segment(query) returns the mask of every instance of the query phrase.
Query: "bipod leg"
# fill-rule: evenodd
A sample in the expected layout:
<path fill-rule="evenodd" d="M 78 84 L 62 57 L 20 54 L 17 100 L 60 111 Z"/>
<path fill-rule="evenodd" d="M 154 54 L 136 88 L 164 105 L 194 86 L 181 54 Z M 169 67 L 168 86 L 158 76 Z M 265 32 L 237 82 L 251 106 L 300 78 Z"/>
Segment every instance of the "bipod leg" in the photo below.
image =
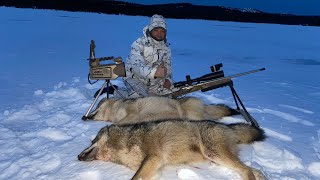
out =
<path fill-rule="evenodd" d="M 107 80 L 108 82 L 106 86 L 107 89 L 109 89 L 110 80 Z M 107 91 L 107 99 L 109 99 L 109 91 Z M 100 94 L 97 95 L 100 96 Z M 100 91 L 102 92 L 101 89 Z"/>
<path fill-rule="evenodd" d="M 91 105 L 86 113 L 82 118 L 82 120 L 87 120 L 88 118 L 88 116 L 96 102 L 101 94 L 104 88 L 109 85 L 110 80 L 106 80 L 104 84 L 102 86 L 99 92 L 93 101 Z"/>
<path fill-rule="evenodd" d="M 231 86 L 230 85 L 231 90 L 235 103 L 237 107 L 237 110 L 240 111 L 240 107 L 239 107 L 237 99 L 234 92 L 236 91 L 232 91 L 233 88 L 233 90 L 235 89 Z"/>
<path fill-rule="evenodd" d="M 124 95 L 122 94 L 121 93 L 118 89 L 114 87 L 114 85 L 110 82 L 109 81 L 110 84 L 113 88 L 119 95 L 122 99 L 125 99 Z"/>
<path fill-rule="evenodd" d="M 246 109 L 239 96 L 236 92 L 233 86 L 231 85 L 229 85 L 230 88 L 232 93 L 239 112 L 244 117 L 246 121 L 251 123 L 252 126 L 253 124 L 253 126 L 258 128 L 259 126 L 257 122 L 249 113 Z M 242 110 L 240 108 L 238 104 L 239 101 L 240 106 L 241 104 Z"/>

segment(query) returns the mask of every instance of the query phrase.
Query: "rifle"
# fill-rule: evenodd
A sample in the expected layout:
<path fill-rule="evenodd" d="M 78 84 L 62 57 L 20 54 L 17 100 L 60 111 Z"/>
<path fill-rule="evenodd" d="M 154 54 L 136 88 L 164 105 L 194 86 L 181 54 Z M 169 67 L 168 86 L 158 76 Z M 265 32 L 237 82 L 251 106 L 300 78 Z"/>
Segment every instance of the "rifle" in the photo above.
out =
<path fill-rule="evenodd" d="M 175 90 L 167 94 L 164 94 L 164 96 L 170 96 L 173 98 L 177 98 L 180 96 L 188 94 L 197 91 L 201 90 L 203 92 L 209 91 L 214 89 L 219 88 L 226 86 L 229 86 L 235 101 L 235 103 L 237 107 L 237 111 L 244 117 L 246 121 L 251 123 L 251 124 L 256 127 L 260 127 L 259 126 L 256 120 L 249 114 L 241 100 L 239 96 L 234 88 L 232 78 L 233 78 L 250 74 L 265 70 L 265 68 L 262 68 L 241 73 L 225 77 L 224 78 L 224 73 L 220 68 L 222 67 L 222 63 L 210 67 L 212 68 L 211 69 L 211 73 L 202 76 L 198 78 L 192 79 L 191 80 L 190 75 L 186 75 L 186 81 L 182 81 L 174 83 Z M 241 105 L 242 109 L 240 109 L 239 104 Z"/>
<path fill-rule="evenodd" d="M 225 77 L 223 77 L 223 71 L 215 73 L 208 77 L 204 76 L 191 80 L 191 85 L 189 80 L 188 79 L 189 76 L 187 76 L 187 81 L 183 81 L 175 83 L 174 82 L 174 87 L 178 88 L 178 90 L 172 92 L 166 95 L 171 95 L 172 98 L 176 98 L 183 95 L 200 90 L 202 91 L 200 92 L 205 92 L 211 90 L 229 85 L 231 84 L 229 83 L 233 83 L 231 79 L 237 77 L 242 76 L 261 71 L 265 70 L 265 68 L 261 68 L 259 69 L 253 70 Z M 195 84 L 192 82 L 196 82 Z"/>

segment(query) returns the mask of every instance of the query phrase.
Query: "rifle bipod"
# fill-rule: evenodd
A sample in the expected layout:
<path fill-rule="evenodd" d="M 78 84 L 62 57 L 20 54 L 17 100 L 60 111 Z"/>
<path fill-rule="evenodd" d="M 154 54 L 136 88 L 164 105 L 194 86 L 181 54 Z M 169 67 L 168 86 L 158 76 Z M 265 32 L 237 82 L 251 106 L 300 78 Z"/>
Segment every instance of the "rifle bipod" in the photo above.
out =
<path fill-rule="evenodd" d="M 237 107 L 237 111 L 242 115 L 247 122 L 251 123 L 251 125 L 257 128 L 259 128 L 259 126 L 257 122 L 249 113 L 246 109 L 239 96 L 233 86 L 233 84 L 232 80 L 226 85 L 228 85 L 232 93 L 235 103 Z M 241 105 L 242 109 L 240 109 L 239 104 Z"/>
<path fill-rule="evenodd" d="M 82 120 L 87 120 L 89 117 L 89 115 L 92 110 L 92 109 L 100 96 L 105 88 L 109 88 L 110 84 L 116 91 L 118 91 L 110 81 L 111 80 L 106 80 L 100 89 L 98 93 L 91 104 L 89 108 L 85 114 L 82 118 Z M 107 90 L 107 99 L 109 99 L 109 93 Z M 122 97 L 121 93 L 119 92 L 118 94 Z"/>

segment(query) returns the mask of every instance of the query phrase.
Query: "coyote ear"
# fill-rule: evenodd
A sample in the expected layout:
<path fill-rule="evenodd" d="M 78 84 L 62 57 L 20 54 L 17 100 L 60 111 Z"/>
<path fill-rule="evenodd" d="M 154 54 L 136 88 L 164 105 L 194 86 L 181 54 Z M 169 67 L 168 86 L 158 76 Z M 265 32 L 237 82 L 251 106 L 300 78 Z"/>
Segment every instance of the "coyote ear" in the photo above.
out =
<path fill-rule="evenodd" d="M 98 135 L 103 135 L 107 134 L 108 136 L 109 130 L 109 126 L 107 126 L 103 127 L 99 132 Z"/>
<path fill-rule="evenodd" d="M 110 127 L 106 126 L 101 129 L 100 130 L 92 142 L 92 145 L 97 142 L 102 138 L 104 137 L 108 137 L 109 132 L 109 128 Z"/>

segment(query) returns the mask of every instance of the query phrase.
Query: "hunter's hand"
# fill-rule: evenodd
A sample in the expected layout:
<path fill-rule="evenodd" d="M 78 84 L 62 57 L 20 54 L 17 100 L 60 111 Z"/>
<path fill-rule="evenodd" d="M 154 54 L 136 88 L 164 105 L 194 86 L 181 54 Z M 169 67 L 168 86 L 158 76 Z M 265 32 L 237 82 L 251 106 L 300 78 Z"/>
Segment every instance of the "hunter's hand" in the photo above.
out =
<path fill-rule="evenodd" d="M 165 80 L 163 86 L 164 88 L 169 89 L 171 88 L 171 84 L 170 80 L 166 79 Z"/>
<path fill-rule="evenodd" d="M 167 69 L 164 65 L 163 62 L 157 69 L 155 74 L 154 77 L 157 78 L 164 78 L 167 74 Z"/>

